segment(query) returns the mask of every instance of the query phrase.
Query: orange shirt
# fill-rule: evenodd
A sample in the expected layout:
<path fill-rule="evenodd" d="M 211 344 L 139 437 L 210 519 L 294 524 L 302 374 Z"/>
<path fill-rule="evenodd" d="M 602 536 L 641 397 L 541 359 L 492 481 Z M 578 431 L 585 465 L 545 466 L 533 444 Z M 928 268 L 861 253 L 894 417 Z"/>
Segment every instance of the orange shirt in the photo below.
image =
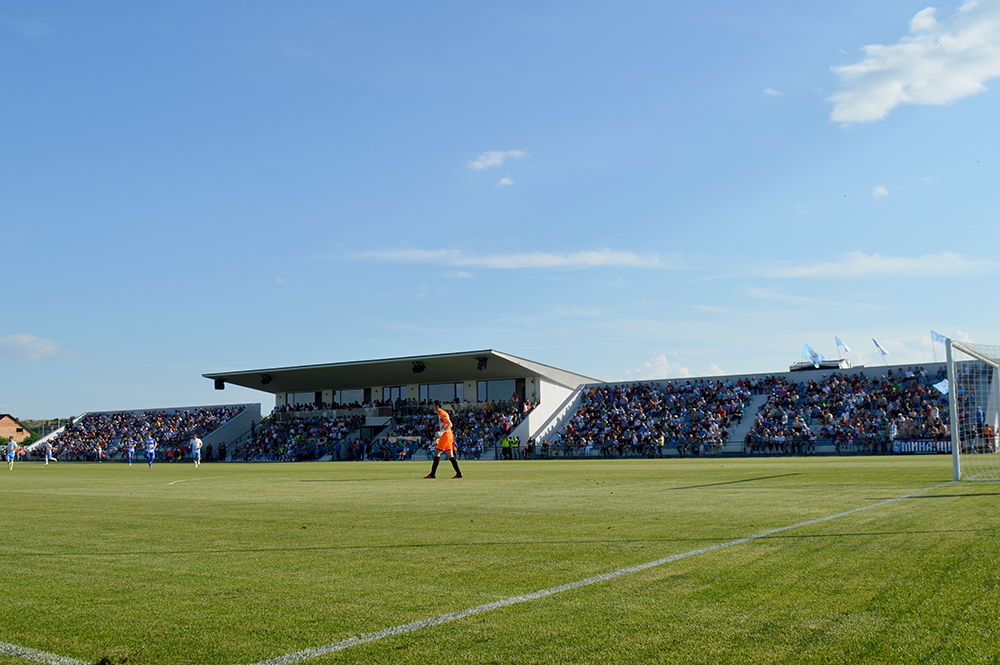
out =
<path fill-rule="evenodd" d="M 438 410 L 439 424 L 438 429 L 443 431 L 437 442 L 436 448 L 443 451 L 456 450 L 452 429 L 452 425 L 449 414 L 443 409 L 439 408 Z"/>

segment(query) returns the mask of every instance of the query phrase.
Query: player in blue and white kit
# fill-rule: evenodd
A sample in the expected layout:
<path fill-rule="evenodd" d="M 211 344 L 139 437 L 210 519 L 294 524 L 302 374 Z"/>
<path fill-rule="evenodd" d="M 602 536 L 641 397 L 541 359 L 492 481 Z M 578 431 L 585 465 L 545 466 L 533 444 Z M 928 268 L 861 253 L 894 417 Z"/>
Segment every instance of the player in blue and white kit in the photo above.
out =
<path fill-rule="evenodd" d="M 6 458 L 9 466 L 9 470 L 12 470 L 14 463 L 17 451 L 17 445 L 12 436 L 8 442 L 6 448 Z"/>
<path fill-rule="evenodd" d="M 155 452 L 157 445 L 157 443 L 153 437 L 149 436 L 146 440 L 146 454 L 148 462 L 149 468 L 151 468 L 155 457 Z"/>
<path fill-rule="evenodd" d="M 45 464 L 47 465 L 51 461 L 55 462 L 57 460 L 53 453 L 53 447 L 51 441 L 47 441 L 44 447 Z"/>
<path fill-rule="evenodd" d="M 127 458 L 129 466 L 131 466 L 134 458 L 135 450 L 135 441 L 130 438 L 127 445 Z"/>
<path fill-rule="evenodd" d="M 190 442 L 192 455 L 195 467 L 197 468 L 200 464 L 202 444 L 203 444 L 202 440 L 194 433 Z"/>

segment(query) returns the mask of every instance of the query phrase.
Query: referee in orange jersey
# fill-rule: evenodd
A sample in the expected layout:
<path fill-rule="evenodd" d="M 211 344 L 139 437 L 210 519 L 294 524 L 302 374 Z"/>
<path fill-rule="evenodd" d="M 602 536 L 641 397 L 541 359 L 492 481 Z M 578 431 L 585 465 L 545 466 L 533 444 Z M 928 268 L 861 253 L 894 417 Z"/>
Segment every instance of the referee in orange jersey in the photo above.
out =
<path fill-rule="evenodd" d="M 450 417 L 447 412 L 443 409 L 440 401 L 434 401 L 439 420 L 437 434 L 437 442 L 431 472 L 425 478 L 429 479 L 436 478 L 436 472 L 442 452 L 446 454 L 456 473 L 452 478 L 463 478 L 462 474 L 459 468 L 455 454 L 456 450 Z"/>

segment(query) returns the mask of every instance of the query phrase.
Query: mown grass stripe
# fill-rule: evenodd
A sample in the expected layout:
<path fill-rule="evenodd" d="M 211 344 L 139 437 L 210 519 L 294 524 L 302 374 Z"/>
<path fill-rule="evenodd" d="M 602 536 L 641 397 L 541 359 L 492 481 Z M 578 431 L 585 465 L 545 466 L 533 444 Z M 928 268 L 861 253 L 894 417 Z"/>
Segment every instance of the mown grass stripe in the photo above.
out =
<path fill-rule="evenodd" d="M 779 527 L 729 541 L 685 552 L 558 586 L 477 606 L 463 610 L 413 622 L 349 638 L 341 641 L 296 652 L 258 662 L 252 665 L 289 665 L 385 638 L 409 633 L 516 604 L 527 602 L 663 565 L 694 556 L 738 545 L 786 531 L 821 523 L 897 502 L 952 484 L 954 480 L 945 483 L 861 507 L 787 526 Z"/>

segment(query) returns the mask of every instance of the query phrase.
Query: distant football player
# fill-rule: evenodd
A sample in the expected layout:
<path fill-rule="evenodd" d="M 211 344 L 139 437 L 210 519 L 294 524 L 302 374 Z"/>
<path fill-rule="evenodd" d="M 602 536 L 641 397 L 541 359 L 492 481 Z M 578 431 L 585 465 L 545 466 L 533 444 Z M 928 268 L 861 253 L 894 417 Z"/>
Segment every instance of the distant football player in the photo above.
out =
<path fill-rule="evenodd" d="M 155 451 L 157 447 L 157 443 L 151 435 L 147 437 L 145 444 L 146 446 L 146 454 L 149 467 L 151 470 L 155 455 Z"/>
<path fill-rule="evenodd" d="M 454 478 L 463 478 L 462 474 L 459 468 L 455 454 L 456 450 L 450 417 L 448 413 L 444 410 L 440 401 L 434 401 L 439 420 L 436 435 L 437 442 L 434 454 L 431 473 L 424 477 L 429 479 L 436 478 L 436 470 L 440 461 L 441 454 L 445 453 L 456 472 Z"/>
<path fill-rule="evenodd" d="M 201 453 L 203 442 L 196 434 L 193 434 L 190 443 L 192 457 L 196 468 L 200 465 Z"/>
<path fill-rule="evenodd" d="M 17 452 L 18 446 L 13 437 L 11 437 L 8 442 L 6 448 L 6 457 L 9 469 L 12 470 Z"/>

